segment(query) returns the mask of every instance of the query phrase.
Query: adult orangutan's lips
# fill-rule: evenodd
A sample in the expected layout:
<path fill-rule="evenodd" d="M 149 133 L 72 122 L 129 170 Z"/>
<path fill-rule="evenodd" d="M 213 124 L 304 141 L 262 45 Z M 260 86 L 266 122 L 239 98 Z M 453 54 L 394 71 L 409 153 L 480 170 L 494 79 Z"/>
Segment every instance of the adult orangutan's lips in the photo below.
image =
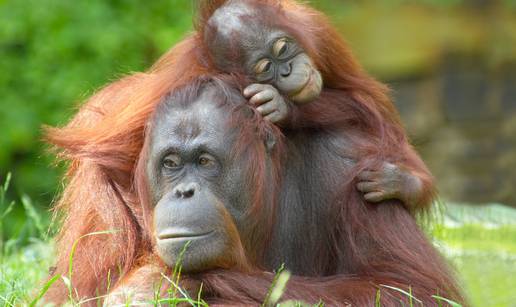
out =
<path fill-rule="evenodd" d="M 158 240 L 175 239 L 196 239 L 201 237 L 205 237 L 213 233 L 213 229 L 212 231 L 203 232 L 199 233 L 200 232 L 194 232 L 187 229 L 178 229 L 170 228 L 172 229 L 167 229 L 161 232 L 157 235 Z"/>

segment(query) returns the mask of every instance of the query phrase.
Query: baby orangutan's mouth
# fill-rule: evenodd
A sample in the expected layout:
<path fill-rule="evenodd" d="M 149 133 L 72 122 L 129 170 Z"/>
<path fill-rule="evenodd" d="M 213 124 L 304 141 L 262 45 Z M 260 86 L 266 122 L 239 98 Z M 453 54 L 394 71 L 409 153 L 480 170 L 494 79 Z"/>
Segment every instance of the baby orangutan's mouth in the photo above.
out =
<path fill-rule="evenodd" d="M 289 95 L 289 98 L 295 102 L 300 103 L 304 103 L 309 102 L 316 98 L 319 94 L 321 90 L 322 84 L 322 80 L 320 74 L 317 70 L 312 69 L 310 74 L 305 83 L 299 90 L 295 91 Z"/>

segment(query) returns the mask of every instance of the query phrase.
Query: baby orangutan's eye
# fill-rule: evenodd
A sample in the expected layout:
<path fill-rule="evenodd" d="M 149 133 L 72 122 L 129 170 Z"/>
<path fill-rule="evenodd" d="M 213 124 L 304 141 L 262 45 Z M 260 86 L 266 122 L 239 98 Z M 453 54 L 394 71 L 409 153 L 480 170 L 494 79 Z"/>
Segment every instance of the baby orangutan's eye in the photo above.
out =
<path fill-rule="evenodd" d="M 288 42 L 286 38 L 280 38 L 274 43 L 273 48 L 273 54 L 277 57 L 281 56 L 283 54 L 287 51 L 288 47 Z"/>
<path fill-rule="evenodd" d="M 258 74 L 264 73 L 269 71 L 272 65 L 271 61 L 267 59 L 261 59 L 255 66 L 255 73 Z"/>

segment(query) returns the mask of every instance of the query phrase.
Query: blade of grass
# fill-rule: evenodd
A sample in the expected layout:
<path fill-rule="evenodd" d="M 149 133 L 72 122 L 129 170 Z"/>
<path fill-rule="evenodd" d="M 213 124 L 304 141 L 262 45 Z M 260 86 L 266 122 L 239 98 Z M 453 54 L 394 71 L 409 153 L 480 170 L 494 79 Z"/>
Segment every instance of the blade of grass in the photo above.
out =
<path fill-rule="evenodd" d="M 462 305 L 453 301 L 437 295 L 432 295 L 432 297 L 436 299 L 440 305 L 441 300 L 449 304 L 453 307 L 462 307 Z"/>
<path fill-rule="evenodd" d="M 409 301 L 410 307 L 413 307 L 413 300 L 412 289 L 410 285 L 409 288 Z"/>
<path fill-rule="evenodd" d="M 5 218 L 12 210 L 15 204 L 15 202 L 13 201 L 11 201 L 4 212 L 3 212 L 1 217 L 0 218 L 1 219 Z M 2 203 L 4 203 L 0 201 L 0 205 Z"/>
<path fill-rule="evenodd" d="M 166 276 L 167 275 L 162 274 L 162 275 L 181 295 L 191 304 L 189 305 L 196 306 L 191 302 L 193 301 L 186 292 L 182 291 L 184 290 L 180 288 L 178 284 L 177 284 L 171 279 Z M 176 297 L 171 298 L 174 299 L 176 299 Z"/>
<path fill-rule="evenodd" d="M 202 293 L 203 283 L 201 282 L 197 297 L 197 301 L 200 302 L 201 302 L 201 298 L 202 294 L 201 296 Z"/>
<path fill-rule="evenodd" d="M 271 285 L 261 306 L 273 306 L 282 296 L 287 283 L 290 277 L 290 272 L 285 271 L 284 264 L 282 264 L 276 273 L 271 284 Z"/>
<path fill-rule="evenodd" d="M 190 240 L 185 243 L 185 244 L 182 249 L 177 260 L 176 261 L 173 272 L 172 277 L 172 278 L 178 286 L 179 284 L 179 280 L 181 275 L 182 267 L 182 261 L 187 248 L 191 244 Z M 176 297 L 177 291 L 176 293 L 177 288 L 174 288 L 173 295 L 173 297 Z"/>
<path fill-rule="evenodd" d="M 45 230 L 40 216 L 32 203 L 31 199 L 26 195 L 21 196 L 21 201 L 24 208 L 27 213 L 28 217 L 33 221 L 37 231 L 39 235 L 45 233 Z"/>
<path fill-rule="evenodd" d="M 2 190 L 3 190 L 4 193 L 8 190 L 11 179 L 11 172 L 8 172 L 5 179 Z M 2 201 L 5 199 L 3 198 L 5 194 L 0 194 L 3 197 L 0 197 L 0 201 Z"/>
<path fill-rule="evenodd" d="M 67 284 L 69 292 L 69 298 L 73 303 L 72 286 L 72 279 L 73 261 L 73 257 L 75 253 L 78 244 L 81 239 L 91 236 L 97 235 L 108 234 L 112 234 L 118 232 L 115 230 L 108 230 L 106 231 L 102 231 L 92 232 L 84 235 L 75 240 L 72 246 L 71 252 L 69 258 L 68 278 L 68 284 Z M 62 276 L 64 280 L 64 278 L 66 277 Z"/>
<path fill-rule="evenodd" d="M 413 296 L 412 294 L 404 290 L 400 289 L 396 287 L 385 285 L 381 284 L 380 286 L 386 288 L 399 292 L 410 298 L 410 300 L 414 300 L 420 304 L 422 304 L 422 301 Z M 410 292 L 410 287 L 409 290 Z"/>
<path fill-rule="evenodd" d="M 9 300 L 9 299 L 1 295 L 0 294 L 0 299 L 4 301 L 6 305 L 7 304 L 9 306 L 15 307 L 14 306 Z"/>
<path fill-rule="evenodd" d="M 3 220 L 6 215 L 11 211 L 13 206 L 14 206 L 14 202 L 11 202 L 7 207 L 0 218 L 0 255 L 4 255 L 3 234 Z M 5 196 L 9 187 L 10 182 L 11 178 L 11 173 L 9 172 L 6 176 L 3 186 L 0 187 L 0 207 L 4 207 L 5 201 Z M 2 258 L 4 257 L 0 257 L 0 261 Z"/>
<path fill-rule="evenodd" d="M 31 307 L 35 306 L 48 290 L 54 282 L 56 282 L 61 276 L 62 275 L 58 274 L 54 276 L 43 286 L 43 288 L 39 291 L 38 296 L 28 305 Z"/>
<path fill-rule="evenodd" d="M 109 296 L 109 294 L 104 294 L 106 295 L 100 295 L 93 297 L 88 298 L 80 301 L 79 300 L 78 305 L 82 305 L 92 301 L 101 299 L 105 298 Z"/>

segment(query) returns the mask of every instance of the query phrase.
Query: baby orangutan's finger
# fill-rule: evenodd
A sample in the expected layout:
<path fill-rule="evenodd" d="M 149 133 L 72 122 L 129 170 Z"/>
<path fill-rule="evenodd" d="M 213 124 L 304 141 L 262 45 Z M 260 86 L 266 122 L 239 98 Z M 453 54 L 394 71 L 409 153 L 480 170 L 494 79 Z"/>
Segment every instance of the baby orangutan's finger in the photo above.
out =
<path fill-rule="evenodd" d="M 358 182 L 356 186 L 358 190 L 364 193 L 366 193 L 376 191 L 378 190 L 378 183 L 370 181 L 360 181 L 362 182 Z"/>
<path fill-rule="evenodd" d="M 243 95 L 247 98 L 249 98 L 260 92 L 265 91 L 277 91 L 274 87 L 268 84 L 260 84 L 256 83 L 250 85 L 243 90 Z"/>
<path fill-rule="evenodd" d="M 275 94 L 274 92 L 265 90 L 257 93 L 255 95 L 250 98 L 249 102 L 254 105 L 260 105 L 267 102 L 272 100 L 273 99 Z"/>
<path fill-rule="evenodd" d="M 248 98 L 254 95 L 259 92 L 264 90 L 264 85 L 255 83 L 248 86 L 243 90 L 243 95 L 247 98 Z"/>
<path fill-rule="evenodd" d="M 380 173 L 376 171 L 365 170 L 361 172 L 360 172 L 357 177 L 361 180 L 364 181 L 370 181 L 379 178 L 380 174 Z"/>
<path fill-rule="evenodd" d="M 286 114 L 282 114 L 282 113 L 278 111 L 275 111 L 271 113 L 264 117 L 267 121 L 268 120 L 273 123 L 277 123 L 280 122 L 286 118 Z"/>
<path fill-rule="evenodd" d="M 370 192 L 372 193 L 368 193 L 364 194 L 364 199 L 369 202 L 379 202 L 388 198 L 387 197 L 384 193 L 385 192 Z"/>
<path fill-rule="evenodd" d="M 270 101 L 270 102 L 262 104 L 262 105 L 256 108 L 257 111 L 264 116 L 276 111 L 277 107 L 276 103 L 273 102 L 275 101 Z"/>

